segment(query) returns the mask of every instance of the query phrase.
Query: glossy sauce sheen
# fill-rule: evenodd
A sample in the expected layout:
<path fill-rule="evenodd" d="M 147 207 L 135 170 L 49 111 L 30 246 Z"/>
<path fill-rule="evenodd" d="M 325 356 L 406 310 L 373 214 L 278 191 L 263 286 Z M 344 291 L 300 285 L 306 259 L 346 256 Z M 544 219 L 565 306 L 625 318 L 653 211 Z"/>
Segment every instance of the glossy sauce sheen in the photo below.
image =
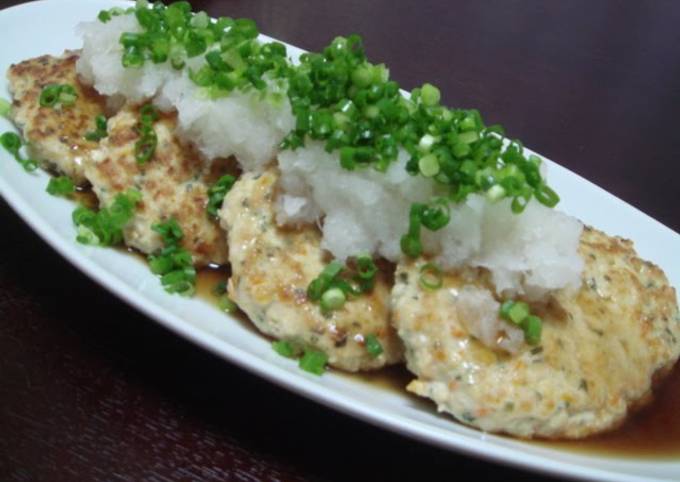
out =
<path fill-rule="evenodd" d="M 680 457 L 680 366 L 676 365 L 668 378 L 662 381 L 654 394 L 654 399 L 650 404 L 631 416 L 622 427 L 612 432 L 580 441 L 568 442 L 538 442 L 551 448 L 572 450 L 584 453 L 597 453 L 614 456 L 628 457 L 633 456 L 649 458 L 660 458 L 667 459 Z"/>
<path fill-rule="evenodd" d="M 90 187 L 83 188 L 79 186 L 72 195 L 71 199 L 78 204 L 90 209 L 98 209 L 98 200 L 95 194 Z"/>
<path fill-rule="evenodd" d="M 220 297 L 214 292 L 217 285 L 223 282 L 226 283 L 230 275 L 230 271 L 227 266 L 210 265 L 210 266 L 197 270 L 196 287 L 196 295 L 200 298 L 216 304 Z"/>
<path fill-rule="evenodd" d="M 662 381 L 655 392 L 653 401 L 633 415 L 618 429 L 606 434 L 576 441 L 533 441 L 529 442 L 545 447 L 582 453 L 604 454 L 609 456 L 654 458 L 665 459 L 680 457 L 680 366 L 676 366 L 668 377 Z M 402 365 L 389 367 L 378 371 L 352 374 L 340 372 L 336 372 L 348 378 L 402 394 L 407 393 L 404 388 L 414 377 Z M 219 283 L 228 281 L 230 271 L 228 267 L 215 265 L 201 269 L 197 272 L 196 287 L 196 296 L 212 304 L 217 308 L 220 296 L 215 293 L 215 288 Z M 98 202 L 91 190 L 85 189 L 74 193 L 73 200 L 89 208 L 95 208 Z M 253 326 L 242 312 L 231 314 L 247 326 Z M 128 250 L 131 254 L 145 261 L 145 257 Z"/>
<path fill-rule="evenodd" d="M 634 457 L 668 459 L 676 459 L 680 457 L 680 365 L 677 365 L 666 379 L 662 381 L 655 393 L 654 399 L 651 403 L 634 414 L 619 428 L 609 433 L 580 440 L 570 441 L 547 441 L 535 440 L 526 442 L 550 448 L 596 455 L 618 456 L 624 458 Z M 342 374 L 348 378 L 403 394 L 406 386 L 414 378 L 404 366 L 394 366 L 379 371 L 354 374 Z"/>
<path fill-rule="evenodd" d="M 199 269 L 196 276 L 196 297 L 201 299 L 211 304 L 217 309 L 221 311 L 219 305 L 220 295 L 215 292 L 216 288 L 220 283 L 227 282 L 230 275 L 230 271 L 229 266 L 211 265 L 206 267 Z M 234 313 L 228 314 L 234 317 L 252 331 L 259 334 L 253 325 L 242 311 L 238 310 Z"/>
<path fill-rule="evenodd" d="M 545 447 L 582 453 L 604 454 L 609 456 L 657 458 L 666 459 L 680 457 L 680 366 L 676 366 L 666 380 L 662 381 L 655 392 L 654 399 L 650 404 L 631 416 L 621 427 L 607 434 L 576 441 L 534 441 L 528 442 Z M 403 365 L 399 365 L 372 372 L 367 372 L 352 374 L 335 371 L 346 378 L 402 394 L 407 393 L 405 387 L 414 378 Z M 215 266 L 202 269 L 197 274 L 196 292 L 197 296 L 217 306 L 219 296 L 215 296 L 214 289 L 217 284 L 228 279 L 229 271 L 226 267 Z M 251 325 L 244 313 L 239 312 L 235 315 L 240 321 Z"/>

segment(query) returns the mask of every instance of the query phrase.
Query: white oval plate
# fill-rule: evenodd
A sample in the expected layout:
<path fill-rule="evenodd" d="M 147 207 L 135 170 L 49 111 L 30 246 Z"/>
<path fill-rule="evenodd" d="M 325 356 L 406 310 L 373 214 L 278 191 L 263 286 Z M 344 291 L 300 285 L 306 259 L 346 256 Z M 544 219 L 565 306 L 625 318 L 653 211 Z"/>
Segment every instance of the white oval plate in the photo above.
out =
<path fill-rule="evenodd" d="M 26 173 L 4 150 L 0 155 L 0 194 L 33 230 L 76 267 L 120 298 L 179 335 L 239 366 L 299 394 L 373 424 L 444 448 L 544 472 L 582 478 L 619 481 L 677 480 L 680 476 L 680 460 L 662 460 L 583 455 L 482 433 L 456 423 L 450 418 L 437 415 L 432 405 L 418 402 L 408 395 L 385 390 L 348 377 L 331 373 L 318 377 L 300 371 L 295 362 L 283 358 L 274 353 L 268 340 L 199 299 L 185 299 L 165 293 L 158 280 L 141 261 L 117 251 L 84 246 L 76 243 L 71 218 L 73 202 L 49 196 L 44 190 L 49 177 L 44 172 Z M 562 195 L 561 209 L 609 233 L 621 235 L 634 240 L 641 256 L 658 264 L 665 270 L 673 286 L 680 286 L 680 235 L 572 172 L 548 161 L 551 185 Z M 114 6 L 116 2 L 101 0 L 51 0 L 29 3 L 0 11 L 0 28 L 3 33 L 0 45 L 0 68 L 4 71 L 12 63 L 43 54 L 60 54 L 65 48 L 80 48 L 80 42 L 73 29 L 79 21 L 94 19 L 100 10 Z M 0 118 L 0 132 L 11 129 L 9 122 Z M 4 97 L 9 98 L 3 75 L 0 87 Z M 296 55 L 301 51 L 292 47 L 290 52 Z"/>

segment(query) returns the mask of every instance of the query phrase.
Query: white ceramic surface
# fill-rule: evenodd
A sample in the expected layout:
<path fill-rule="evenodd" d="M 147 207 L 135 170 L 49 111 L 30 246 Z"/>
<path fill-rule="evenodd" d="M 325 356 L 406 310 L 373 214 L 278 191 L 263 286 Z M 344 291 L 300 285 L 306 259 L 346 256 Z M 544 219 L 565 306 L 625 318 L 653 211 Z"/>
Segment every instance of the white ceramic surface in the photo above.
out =
<path fill-rule="evenodd" d="M 101 285 L 157 322 L 221 357 L 294 392 L 380 427 L 448 449 L 532 469 L 570 477 L 617 481 L 680 480 L 680 460 L 622 458 L 599 455 L 591 456 L 485 434 L 455 423 L 452 419 L 438 415 L 429 403 L 415 401 L 413 397 L 372 386 L 352 378 L 331 373 L 318 377 L 300 371 L 295 362 L 282 358 L 272 351 L 270 343 L 236 320 L 231 319 L 201 300 L 167 295 L 143 262 L 117 251 L 87 247 L 75 243 L 71 215 L 73 204 L 69 201 L 51 197 L 45 192 L 48 176 L 42 172 L 27 174 L 4 150 L 0 155 L 0 194 L 23 219 L 60 254 Z M 680 235 L 568 170 L 548 161 L 550 183 L 563 197 L 559 208 L 607 232 L 633 239 L 640 254 L 663 268 L 674 286 L 680 286 Z M 51 0 L 26 4 L 0 11 L 0 69 L 5 70 L 11 63 L 42 54 L 59 54 L 66 48 L 79 48 L 79 40 L 73 30 L 78 21 L 94 19 L 100 9 L 114 6 L 116 2 L 97 0 Z M 8 97 L 4 75 L 0 81 L 0 95 Z M 0 132 L 12 128 L 6 120 L 0 118 Z"/>

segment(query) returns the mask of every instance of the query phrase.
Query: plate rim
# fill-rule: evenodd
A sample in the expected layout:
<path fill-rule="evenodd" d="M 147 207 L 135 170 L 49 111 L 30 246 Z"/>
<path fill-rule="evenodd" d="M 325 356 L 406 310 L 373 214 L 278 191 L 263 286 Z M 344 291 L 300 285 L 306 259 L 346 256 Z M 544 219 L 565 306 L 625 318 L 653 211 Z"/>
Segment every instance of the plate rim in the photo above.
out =
<path fill-rule="evenodd" d="M 75 241 L 68 242 L 48 223 L 40 221 L 44 218 L 4 177 L 0 175 L 0 194 L 16 214 L 52 249 L 82 273 L 119 299 L 170 331 L 217 356 L 280 387 L 374 426 L 448 450 L 502 464 L 509 464 L 521 469 L 553 475 L 612 481 L 661 481 L 669 479 L 632 475 L 565 461 L 550 460 L 549 455 L 523 453 L 517 448 L 487 443 L 487 439 L 497 436 L 480 432 L 480 438 L 469 437 L 394 413 L 376 411 L 363 402 L 315 382 L 319 378 L 304 373 L 294 374 L 227 341 L 214 334 L 195 326 L 144 295 L 78 250 Z M 585 182 L 618 202 L 635 211 L 676 237 L 680 246 L 680 234 L 571 170 L 548 160 L 551 170 L 560 169 L 580 183 Z M 36 8 L 84 5 L 74 0 L 37 0 L 16 5 L 0 10 L 0 19 L 10 14 L 16 14 Z M 116 5 L 130 5 L 134 2 L 116 0 L 90 0 L 86 8 L 101 8 Z M 624 458 L 620 457 L 588 457 L 595 460 Z M 0 159 L 12 159 L 4 151 Z M 451 424 L 460 424 L 452 418 Z M 226 314 L 225 320 L 234 319 Z M 560 453 L 570 453 L 559 449 Z M 278 40 L 289 47 L 288 43 Z"/>

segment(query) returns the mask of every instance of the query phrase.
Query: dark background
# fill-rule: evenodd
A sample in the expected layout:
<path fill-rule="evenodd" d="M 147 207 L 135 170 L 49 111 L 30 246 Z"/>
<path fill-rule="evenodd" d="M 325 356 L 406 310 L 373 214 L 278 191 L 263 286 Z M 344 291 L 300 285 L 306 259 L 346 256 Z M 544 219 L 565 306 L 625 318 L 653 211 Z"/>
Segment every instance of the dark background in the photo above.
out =
<path fill-rule="evenodd" d="M 0 433 L 0 480 L 328 480 L 437 480 L 462 477 L 520 479 L 531 474 L 439 450 L 352 420 L 266 383 L 176 337 L 121 303 L 67 264 L 29 230 L 0 199 Z M 192 3 L 214 15 L 255 18 L 264 33 L 307 49 L 319 49 L 337 35 L 362 34 L 372 61 L 388 63 L 393 77 L 408 89 L 428 81 L 440 86 L 446 104 L 480 109 L 488 123 L 502 123 L 511 137 L 587 178 L 678 231 L 680 227 L 678 184 L 680 137 L 676 134 L 680 105 L 680 2 L 545 1 L 318 1 L 213 0 Z M 1 1 L 2 8 L 19 2 Z"/>

